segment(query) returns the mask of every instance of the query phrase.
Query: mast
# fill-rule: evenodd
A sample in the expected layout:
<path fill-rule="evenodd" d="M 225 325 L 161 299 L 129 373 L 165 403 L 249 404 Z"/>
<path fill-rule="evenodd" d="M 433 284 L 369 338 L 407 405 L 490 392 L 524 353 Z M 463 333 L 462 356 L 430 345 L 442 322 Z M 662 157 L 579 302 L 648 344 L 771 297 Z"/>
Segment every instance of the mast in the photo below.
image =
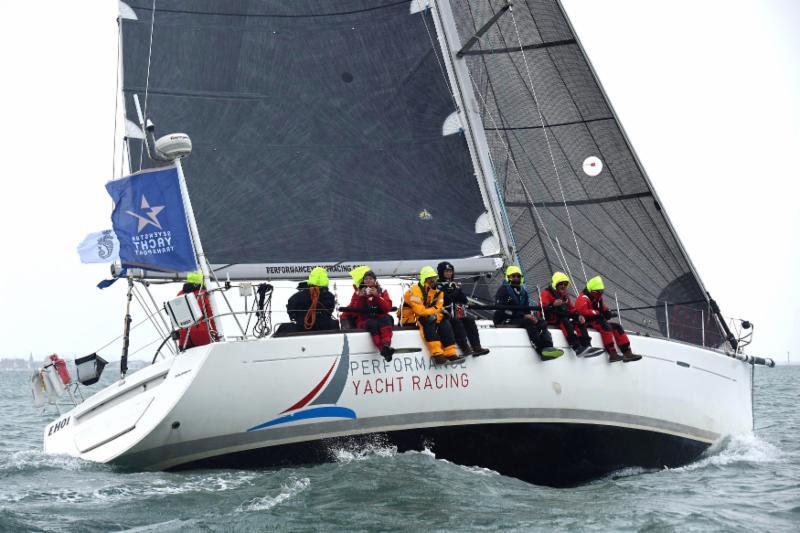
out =
<path fill-rule="evenodd" d="M 469 71 L 464 59 L 457 55 L 461 48 L 455 21 L 448 1 L 440 2 L 432 0 L 428 7 L 430 7 L 443 54 L 448 75 L 454 95 L 460 105 L 457 111 L 462 123 L 482 197 L 489 211 L 493 234 L 498 238 L 502 254 L 508 263 L 517 263 L 516 249 L 510 227 L 504 214 L 505 209 L 499 194 L 490 152 L 478 106 L 472 87 Z"/>

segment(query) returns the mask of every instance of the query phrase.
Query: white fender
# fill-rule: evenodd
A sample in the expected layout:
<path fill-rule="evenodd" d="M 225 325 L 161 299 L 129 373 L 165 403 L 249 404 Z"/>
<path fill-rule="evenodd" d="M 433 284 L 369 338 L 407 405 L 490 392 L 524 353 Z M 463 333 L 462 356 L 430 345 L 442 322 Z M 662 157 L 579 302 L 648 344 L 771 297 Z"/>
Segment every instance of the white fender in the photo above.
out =
<path fill-rule="evenodd" d="M 65 393 L 65 387 L 53 365 L 48 365 L 43 370 L 43 377 L 49 401 L 53 403 Z"/>
<path fill-rule="evenodd" d="M 45 384 L 40 370 L 36 370 L 31 377 L 31 387 L 33 398 L 33 403 L 34 407 L 39 408 L 43 407 L 47 403 L 46 390 Z"/>

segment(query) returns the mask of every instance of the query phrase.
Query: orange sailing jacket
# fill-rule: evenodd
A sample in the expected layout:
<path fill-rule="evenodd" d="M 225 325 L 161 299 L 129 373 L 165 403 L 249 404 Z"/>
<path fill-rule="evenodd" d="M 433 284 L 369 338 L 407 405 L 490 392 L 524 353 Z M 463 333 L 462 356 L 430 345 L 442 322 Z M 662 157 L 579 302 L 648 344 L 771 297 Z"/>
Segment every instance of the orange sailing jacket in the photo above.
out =
<path fill-rule="evenodd" d="M 437 314 L 437 322 L 441 322 L 443 316 L 441 312 L 444 306 L 444 295 L 442 291 L 436 288 L 426 289 L 415 283 L 404 295 L 404 304 L 401 309 L 400 319 L 402 325 L 412 325 L 416 323 L 418 317 Z"/>

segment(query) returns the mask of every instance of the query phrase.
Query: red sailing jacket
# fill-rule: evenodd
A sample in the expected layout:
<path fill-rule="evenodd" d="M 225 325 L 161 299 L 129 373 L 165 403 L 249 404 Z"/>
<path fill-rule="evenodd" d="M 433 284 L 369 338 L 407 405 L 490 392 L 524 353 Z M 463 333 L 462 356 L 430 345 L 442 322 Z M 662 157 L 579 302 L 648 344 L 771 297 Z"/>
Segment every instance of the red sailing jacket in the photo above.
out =
<path fill-rule="evenodd" d="M 603 317 L 605 313 L 609 311 L 608 307 L 603 302 L 602 296 L 595 300 L 591 298 L 585 291 L 577 298 L 575 306 L 578 313 L 584 316 L 588 321 L 599 317 Z"/>
<path fill-rule="evenodd" d="M 568 313 L 577 315 L 578 311 L 572 302 L 568 292 L 563 295 L 564 296 L 558 294 L 552 287 L 548 287 L 540 294 L 542 309 L 549 324 L 557 324 L 557 317 L 552 311 L 548 313 L 547 308 L 552 305 L 555 300 L 560 299 L 565 302 L 568 308 Z"/>
<path fill-rule="evenodd" d="M 216 332 L 216 327 L 213 318 L 213 314 L 208 293 L 203 288 L 195 292 L 199 306 L 204 317 L 211 320 L 199 322 L 188 329 L 189 339 L 188 344 L 186 341 L 187 328 L 181 328 L 179 331 L 180 337 L 179 342 L 179 346 L 188 348 L 210 344 L 212 340 L 209 328 L 209 324 L 212 330 Z M 185 294 L 182 289 L 178 294 L 178 296 Z"/>
<path fill-rule="evenodd" d="M 367 320 L 371 318 L 379 318 L 383 316 L 387 316 L 391 312 L 392 302 L 387 291 L 377 287 L 378 291 L 378 295 L 366 296 L 360 296 L 355 290 L 348 307 L 355 308 L 365 309 L 373 306 L 378 308 L 378 312 L 375 316 L 371 316 L 367 313 L 357 312 L 345 312 L 341 314 L 340 319 L 351 318 L 355 320 L 355 324 L 357 328 L 364 328 Z"/>

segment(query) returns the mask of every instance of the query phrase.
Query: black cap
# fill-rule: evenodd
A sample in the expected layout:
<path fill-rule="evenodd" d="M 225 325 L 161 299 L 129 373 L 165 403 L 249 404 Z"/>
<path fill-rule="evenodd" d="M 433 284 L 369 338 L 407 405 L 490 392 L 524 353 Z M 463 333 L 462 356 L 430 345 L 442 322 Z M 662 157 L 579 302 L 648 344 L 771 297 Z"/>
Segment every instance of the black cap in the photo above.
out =
<path fill-rule="evenodd" d="M 444 261 L 437 265 L 437 269 L 438 275 L 440 280 L 444 279 L 444 271 L 449 270 L 453 271 L 453 277 L 455 277 L 455 270 L 453 266 L 450 262 Z"/>

